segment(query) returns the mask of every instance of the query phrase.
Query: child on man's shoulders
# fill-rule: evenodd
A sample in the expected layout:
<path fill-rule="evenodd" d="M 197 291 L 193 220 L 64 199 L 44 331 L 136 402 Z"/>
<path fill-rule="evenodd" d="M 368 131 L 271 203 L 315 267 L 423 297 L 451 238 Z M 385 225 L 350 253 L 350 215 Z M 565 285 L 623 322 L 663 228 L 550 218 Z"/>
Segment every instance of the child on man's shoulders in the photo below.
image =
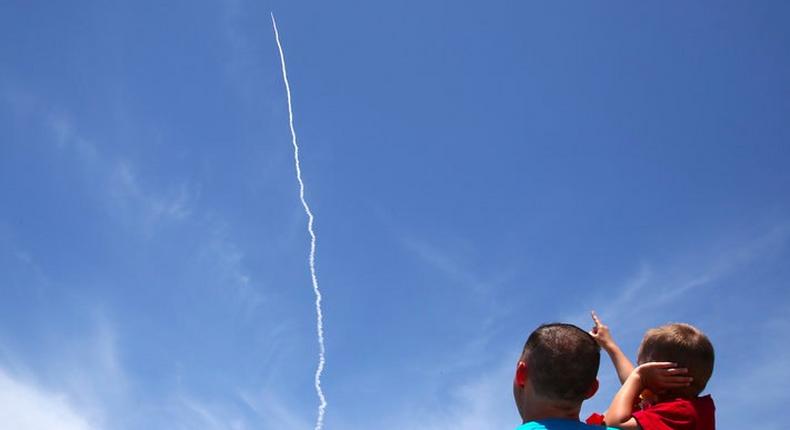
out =
<path fill-rule="evenodd" d="M 602 323 L 594 311 L 592 317 L 595 324 L 590 333 L 610 357 L 623 385 L 615 396 L 603 418 L 605 425 L 622 429 L 665 430 L 715 430 L 715 406 L 710 395 L 700 396 L 712 373 L 714 361 L 714 349 L 706 335 L 692 325 L 681 323 L 668 324 L 647 331 L 638 350 L 636 368 L 615 343 L 607 326 Z M 595 419 L 591 417 L 587 422 L 592 424 Z"/>

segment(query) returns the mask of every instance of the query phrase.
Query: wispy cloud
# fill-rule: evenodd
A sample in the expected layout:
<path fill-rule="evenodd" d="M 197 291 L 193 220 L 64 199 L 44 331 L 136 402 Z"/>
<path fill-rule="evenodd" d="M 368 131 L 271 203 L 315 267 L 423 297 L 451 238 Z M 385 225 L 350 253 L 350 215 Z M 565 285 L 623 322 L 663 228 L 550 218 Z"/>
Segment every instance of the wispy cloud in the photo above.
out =
<path fill-rule="evenodd" d="M 69 396 L 63 393 L 49 391 L 29 382 L 12 377 L 4 370 L 0 369 L 0 421 L 3 427 L 11 429 L 72 430 L 92 430 L 100 428 L 91 424 L 87 417 L 69 403 Z"/>
<path fill-rule="evenodd" d="M 128 402 L 129 384 L 118 354 L 116 335 L 111 323 L 97 311 L 89 331 L 82 334 L 50 341 L 42 346 L 41 354 L 58 360 L 30 360 L 4 345 L 0 370 L 0 420 L 6 428 L 33 429 L 94 429 L 105 428 L 119 421 L 118 416 Z"/>
<path fill-rule="evenodd" d="M 659 268 L 647 262 L 643 262 L 634 274 L 618 288 L 589 300 L 592 305 L 607 322 L 613 325 L 633 326 L 630 321 L 638 320 L 645 314 L 654 315 L 660 313 L 660 310 L 673 305 L 690 293 L 705 288 L 714 288 L 717 283 L 761 260 L 772 258 L 784 247 L 790 238 L 790 223 L 780 223 L 759 234 L 724 240 L 714 246 L 706 244 L 711 251 L 681 254 L 676 259 Z M 567 316 L 568 321 L 583 322 L 583 326 L 589 325 L 589 315 L 574 314 Z M 612 289 L 601 289 L 606 292 Z M 645 330 L 644 326 L 637 330 Z"/>
<path fill-rule="evenodd" d="M 90 127 L 84 127 L 65 110 L 55 109 L 30 93 L 23 93 L 26 97 L 6 98 L 7 105 L 14 102 L 10 109 L 24 109 L 27 120 L 37 125 L 57 162 L 73 165 L 87 180 L 86 191 L 93 194 L 100 210 L 132 235 L 153 240 L 159 237 L 158 232 L 176 230 L 193 234 L 188 255 L 195 256 L 194 270 L 220 290 L 215 297 L 229 298 L 235 310 L 248 317 L 264 301 L 261 289 L 246 266 L 244 250 L 231 238 L 227 224 L 219 215 L 201 209 L 199 205 L 199 187 L 185 180 L 162 184 L 145 175 L 146 169 L 102 142 L 91 136 Z M 156 394 L 140 393 L 140 384 L 130 382 L 120 357 L 123 344 L 109 319 L 98 311 L 89 334 L 69 334 L 36 354 L 33 365 L 22 352 L 11 345 L 0 344 L 0 369 L 7 377 L 2 382 L 12 398 L 27 392 L 37 394 L 28 396 L 40 404 L 39 410 L 65 411 L 62 425 L 17 428 L 63 428 L 68 429 L 133 428 L 135 422 L 157 422 L 168 417 L 173 418 L 161 428 L 208 428 L 241 430 L 251 427 L 226 398 L 221 403 L 208 405 L 188 393 L 171 402 L 167 401 L 168 392 Z M 28 278 L 37 277 L 36 284 L 50 284 L 49 278 L 33 254 L 19 250 L 15 255 L 16 264 L 27 267 Z M 131 404 L 150 411 L 150 418 L 142 419 L 127 412 Z M 155 407 L 160 400 L 166 406 Z M 94 298 L 84 297 L 89 304 Z M 72 414 L 74 426 L 69 427 Z M 12 243 L 10 249 L 20 249 Z M 57 357 L 51 361 L 43 357 Z M 35 381 L 47 381 L 37 385 Z"/>
<path fill-rule="evenodd" d="M 134 164 L 129 160 L 121 156 L 112 156 L 101 151 L 99 146 L 81 133 L 75 122 L 65 114 L 44 113 L 44 121 L 58 149 L 73 155 L 91 179 L 106 195 L 105 201 L 112 205 L 110 209 L 119 217 L 129 220 L 134 220 L 146 234 L 150 235 L 162 221 L 181 221 L 187 219 L 193 211 L 193 203 L 199 195 L 185 182 L 155 188 L 144 186 Z M 164 188 L 164 193 L 158 190 Z"/>
<path fill-rule="evenodd" d="M 513 280 L 517 275 L 516 269 L 501 270 L 494 276 L 484 276 L 469 268 L 469 264 L 464 264 L 447 249 L 435 245 L 426 240 L 407 234 L 398 234 L 398 241 L 420 261 L 438 272 L 454 283 L 477 293 L 486 293 L 499 286 Z"/>
<path fill-rule="evenodd" d="M 119 413 L 129 401 L 130 393 L 130 386 L 127 375 L 119 355 L 117 333 L 109 319 L 104 315 L 104 311 L 98 309 L 93 317 L 94 323 L 92 331 L 82 338 L 73 339 L 69 343 L 57 346 L 62 351 L 57 354 L 61 360 L 61 364 L 52 363 L 52 368 L 46 370 L 48 378 L 59 383 L 63 389 L 67 390 L 81 409 L 89 413 L 96 423 L 109 424 L 117 419 L 113 416 Z"/>
<path fill-rule="evenodd" d="M 438 404 L 431 404 L 430 408 L 412 405 L 408 414 L 399 411 L 378 426 L 385 429 L 440 430 L 450 428 L 465 430 L 496 429 L 514 429 L 520 422 L 512 396 L 511 380 L 515 362 L 505 361 L 490 370 L 465 381 L 449 380 L 437 388 Z"/>
<path fill-rule="evenodd" d="M 264 301 L 264 296 L 261 291 L 261 285 L 254 284 L 250 273 L 245 264 L 245 255 L 243 250 L 228 237 L 227 226 L 221 220 L 213 219 L 206 228 L 205 236 L 198 254 L 201 263 L 211 268 L 217 275 L 222 285 L 231 286 L 236 300 L 243 309 L 245 314 L 248 315 L 256 310 Z"/>
<path fill-rule="evenodd" d="M 233 286 L 240 300 L 248 310 L 253 310 L 261 303 L 262 297 L 244 263 L 244 252 L 227 234 L 226 223 L 215 214 L 204 214 L 199 210 L 200 186 L 185 180 L 160 184 L 140 173 L 142 169 L 127 157 L 106 149 L 112 145 L 99 145 L 72 117 L 67 110 L 50 106 L 35 94 L 7 84 L 3 92 L 6 103 L 40 125 L 53 143 L 53 148 L 62 155 L 64 162 L 76 164 L 87 179 L 98 199 L 110 215 L 122 225 L 150 240 L 163 228 L 176 225 L 195 230 L 199 241 L 198 255 L 203 265 L 213 268 L 225 285 Z"/>
<path fill-rule="evenodd" d="M 113 187 L 111 191 L 121 205 L 140 208 L 146 217 L 149 224 L 162 219 L 182 220 L 190 216 L 192 211 L 191 200 L 195 198 L 194 194 L 190 192 L 189 187 L 184 183 L 179 184 L 167 195 L 159 195 L 143 188 L 133 167 L 128 161 L 120 161 L 114 167 L 111 178 Z"/>
<path fill-rule="evenodd" d="M 254 412 L 256 417 L 256 421 L 262 428 L 298 430 L 306 430 L 312 428 L 313 424 L 307 421 L 304 412 L 294 410 L 276 396 L 269 392 L 263 391 L 253 395 L 249 393 L 241 393 L 240 397 L 244 404 Z"/>
<path fill-rule="evenodd" d="M 191 227 L 198 230 L 198 237 L 202 238 L 199 254 L 216 272 L 226 285 L 234 286 L 235 291 L 246 309 L 253 310 L 262 302 L 260 291 L 253 287 L 250 273 L 244 266 L 244 252 L 228 237 L 225 223 L 215 215 L 197 216 L 198 187 L 182 182 L 155 188 L 144 184 L 133 163 L 127 158 L 104 155 L 91 140 L 81 136 L 73 122 L 62 115 L 48 117 L 48 123 L 59 148 L 72 151 L 88 173 L 94 176 L 94 180 L 110 207 L 113 214 L 127 224 L 132 226 L 149 238 L 163 225 L 192 221 Z"/>
<path fill-rule="evenodd" d="M 786 382 L 790 380 L 790 369 L 787 365 L 790 360 L 790 345 L 786 343 L 787 334 L 790 329 L 790 319 L 785 314 L 766 319 L 758 324 L 739 330 L 733 330 L 732 334 L 739 337 L 750 336 L 750 341 L 744 342 L 744 347 L 749 351 L 731 352 L 727 354 L 732 366 L 726 372 L 714 371 L 714 376 L 707 387 L 719 404 L 731 406 L 718 409 L 718 420 L 732 427 L 758 427 L 764 429 L 780 429 L 786 426 L 779 413 L 785 409 L 788 398 Z M 748 417 L 742 413 L 746 410 L 752 412 Z"/>
<path fill-rule="evenodd" d="M 244 430 L 254 428 L 249 425 L 246 419 L 237 412 L 230 410 L 226 407 L 218 405 L 210 405 L 188 396 L 181 395 L 177 397 L 173 406 L 175 410 L 170 416 L 172 420 L 165 425 L 170 428 L 188 430 L 193 429 L 216 430 Z"/>

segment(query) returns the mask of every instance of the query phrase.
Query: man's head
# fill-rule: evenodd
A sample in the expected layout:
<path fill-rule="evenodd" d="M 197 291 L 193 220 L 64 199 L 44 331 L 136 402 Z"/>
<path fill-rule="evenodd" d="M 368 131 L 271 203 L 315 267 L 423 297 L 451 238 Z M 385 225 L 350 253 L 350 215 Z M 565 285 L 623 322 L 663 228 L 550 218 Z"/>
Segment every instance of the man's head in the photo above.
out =
<path fill-rule="evenodd" d="M 598 387 L 597 375 L 600 359 L 600 348 L 590 334 L 571 324 L 554 323 L 542 325 L 532 332 L 525 345 L 517 366 L 514 382 L 514 397 L 523 421 L 547 418 L 577 418 L 582 402 L 593 395 Z"/>
<path fill-rule="evenodd" d="M 690 387 L 672 390 L 670 394 L 679 395 L 685 397 L 694 397 L 703 391 L 712 373 L 714 364 L 714 350 L 712 344 L 705 334 L 698 329 L 688 324 L 680 323 L 674 323 L 655 328 L 647 331 L 640 346 L 638 354 L 638 363 L 653 362 L 670 362 L 677 363 L 678 367 L 687 368 L 693 380 Z"/>

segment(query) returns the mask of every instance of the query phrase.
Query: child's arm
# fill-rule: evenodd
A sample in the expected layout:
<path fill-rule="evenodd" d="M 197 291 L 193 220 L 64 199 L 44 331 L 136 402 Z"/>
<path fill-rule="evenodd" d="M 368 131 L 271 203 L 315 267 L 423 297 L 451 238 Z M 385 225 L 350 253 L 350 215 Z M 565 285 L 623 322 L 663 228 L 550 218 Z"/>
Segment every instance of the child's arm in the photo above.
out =
<path fill-rule="evenodd" d="M 634 369 L 633 365 L 612 338 L 608 327 L 602 323 L 596 313 L 592 310 L 591 315 L 595 325 L 591 331 L 589 332 L 600 346 L 607 352 L 616 370 L 621 383 L 624 383 Z"/>
<path fill-rule="evenodd" d="M 646 388 L 660 389 L 684 387 L 689 386 L 693 378 L 682 375 L 688 373 L 687 369 L 675 367 L 677 363 L 661 362 L 651 362 L 640 365 L 631 373 L 615 396 L 605 414 L 604 420 L 607 426 L 628 430 L 642 430 L 633 415 L 633 406 L 638 395 Z"/>

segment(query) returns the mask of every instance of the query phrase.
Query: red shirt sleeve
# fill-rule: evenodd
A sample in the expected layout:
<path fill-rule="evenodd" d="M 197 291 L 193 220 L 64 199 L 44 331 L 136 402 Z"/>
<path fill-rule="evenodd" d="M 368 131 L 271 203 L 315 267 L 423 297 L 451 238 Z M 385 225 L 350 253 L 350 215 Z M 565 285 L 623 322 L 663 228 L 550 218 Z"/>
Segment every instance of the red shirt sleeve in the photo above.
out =
<path fill-rule="evenodd" d="M 589 425 L 605 426 L 604 425 L 604 415 L 602 415 L 597 413 L 593 413 L 586 419 L 585 423 Z"/>
<path fill-rule="evenodd" d="M 687 400 L 679 400 L 674 401 L 659 403 L 641 411 L 634 412 L 633 416 L 643 430 L 694 430 L 696 425 L 696 414 L 694 408 Z"/>

